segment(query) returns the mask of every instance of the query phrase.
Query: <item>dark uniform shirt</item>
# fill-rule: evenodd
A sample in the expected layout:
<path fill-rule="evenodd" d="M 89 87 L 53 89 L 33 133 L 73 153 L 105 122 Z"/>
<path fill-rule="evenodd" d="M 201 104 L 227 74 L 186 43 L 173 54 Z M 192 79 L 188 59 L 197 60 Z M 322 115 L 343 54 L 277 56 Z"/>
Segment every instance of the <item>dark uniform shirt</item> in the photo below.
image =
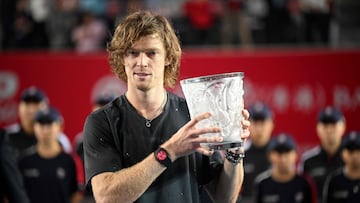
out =
<path fill-rule="evenodd" d="M 184 99 L 168 92 L 168 98 L 163 112 L 151 122 L 151 126 L 147 128 L 145 120 L 128 101 L 124 95 L 121 96 L 102 108 L 90 114 L 86 121 L 84 129 L 84 142 L 85 170 L 86 180 L 89 185 L 91 178 L 96 175 L 103 172 L 114 172 L 132 166 L 141 161 L 156 150 L 160 145 L 166 141 L 184 125 L 190 118 L 186 102 Z M 179 158 L 158 177 L 136 202 L 139 203 L 148 202 L 165 203 L 185 203 L 199 202 L 199 186 L 207 183 L 218 176 L 222 168 L 222 164 L 215 162 L 210 162 L 209 157 L 203 156 L 197 153 Z"/>
<path fill-rule="evenodd" d="M 246 157 L 244 160 L 244 172 L 245 176 L 241 193 L 241 198 L 243 198 L 248 199 L 252 197 L 252 192 L 254 188 L 254 181 L 256 177 L 257 176 L 262 172 L 270 168 L 270 162 L 268 161 L 266 149 L 267 145 L 261 148 L 257 148 L 252 144 L 250 144 L 250 146 L 245 152 Z"/>
<path fill-rule="evenodd" d="M 34 146 L 37 142 L 37 140 L 34 134 L 29 134 L 25 132 L 23 128 L 19 125 L 18 129 L 14 131 L 8 132 L 11 145 L 13 146 L 15 153 L 15 157 L 18 158 L 23 151 L 28 148 Z"/>
<path fill-rule="evenodd" d="M 324 186 L 323 197 L 324 203 L 359 203 L 360 201 L 360 179 L 357 179 L 353 180 L 348 178 L 344 173 L 344 169 L 340 168 L 334 172 L 329 175 L 326 181 Z"/>
<path fill-rule="evenodd" d="M 9 201 L 11 203 L 28 203 L 29 201 L 26 193 L 21 174 L 18 167 L 14 154 L 12 146 L 9 144 L 9 140 L 6 133 L 0 130 L 0 202 L 4 202 L 5 196 Z"/>
<path fill-rule="evenodd" d="M 20 157 L 19 162 L 19 168 L 24 178 L 24 182 L 27 193 L 32 203 L 70 203 L 71 197 L 78 189 L 75 163 L 73 159 L 69 154 L 62 152 L 54 158 L 43 158 L 36 152 L 35 147 L 33 147 L 26 150 L 24 157 Z"/>
<path fill-rule="evenodd" d="M 309 203 L 313 202 L 312 189 L 310 184 L 307 179 L 297 174 L 294 178 L 287 182 L 278 182 L 274 180 L 271 176 L 271 169 L 258 175 L 255 181 L 255 199 L 256 199 L 255 203 Z"/>
<path fill-rule="evenodd" d="M 333 157 L 329 157 L 325 151 L 319 146 L 316 147 L 305 152 L 302 157 L 299 167 L 300 172 L 305 174 L 311 177 L 315 182 L 319 199 L 321 202 L 323 188 L 326 178 L 330 173 L 343 166 L 344 164 L 341 158 L 340 149 Z"/>

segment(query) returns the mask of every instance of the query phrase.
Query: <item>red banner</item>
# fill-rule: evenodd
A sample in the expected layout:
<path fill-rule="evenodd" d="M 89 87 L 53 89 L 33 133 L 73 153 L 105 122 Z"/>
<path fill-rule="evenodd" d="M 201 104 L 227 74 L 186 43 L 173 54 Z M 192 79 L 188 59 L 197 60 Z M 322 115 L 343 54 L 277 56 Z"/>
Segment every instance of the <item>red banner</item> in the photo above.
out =
<path fill-rule="evenodd" d="M 180 74 L 181 79 L 198 76 L 229 72 L 245 72 L 245 104 L 247 105 L 256 100 L 262 100 L 268 103 L 274 111 L 276 128 L 273 133 L 286 132 L 293 134 L 303 149 L 319 142 L 315 132 L 316 119 L 318 111 L 326 105 L 337 105 L 343 112 L 347 121 L 347 131 L 360 129 L 359 121 L 357 117 L 360 113 L 360 77 L 356 70 L 360 67 L 360 50 L 260 50 L 249 51 L 229 50 L 225 51 L 213 50 L 209 51 L 199 50 L 184 50 Z M 126 90 L 126 86 L 113 76 L 107 61 L 106 53 L 90 55 L 80 55 L 73 53 L 15 53 L 0 53 L 0 126 L 4 126 L 17 121 L 17 103 L 19 95 L 24 88 L 33 85 L 38 86 L 46 92 L 52 104 L 62 112 L 65 122 L 64 131 L 71 139 L 82 130 L 85 118 L 91 110 L 91 101 L 98 94 L 102 92 L 113 92 L 120 94 Z M 178 84 L 172 91 L 181 95 L 181 89 Z"/>

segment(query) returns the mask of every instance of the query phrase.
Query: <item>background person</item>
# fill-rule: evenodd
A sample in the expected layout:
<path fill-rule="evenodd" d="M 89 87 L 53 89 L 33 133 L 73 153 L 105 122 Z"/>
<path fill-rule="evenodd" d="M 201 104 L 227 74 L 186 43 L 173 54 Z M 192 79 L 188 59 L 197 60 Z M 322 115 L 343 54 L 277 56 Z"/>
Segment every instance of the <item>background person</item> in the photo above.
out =
<path fill-rule="evenodd" d="M 64 152 L 57 138 L 58 134 L 61 129 L 62 118 L 60 114 L 56 109 L 49 107 L 48 109 L 38 111 L 34 118 L 34 130 L 37 141 L 36 145 L 27 149 L 19 160 L 19 168 L 24 178 L 24 182 L 27 193 L 32 203 L 47 203 L 51 202 L 66 203 L 78 203 L 81 199 L 81 195 L 78 190 L 76 171 L 75 163 L 71 155 Z"/>
<path fill-rule="evenodd" d="M 253 202 L 253 190 L 254 178 L 262 172 L 270 168 L 270 163 L 267 156 L 267 147 L 271 137 L 274 127 L 274 121 L 273 114 L 268 105 L 260 101 L 256 101 L 249 107 L 250 119 L 251 124 L 250 129 L 251 139 L 246 143 L 245 150 L 246 156 L 251 158 L 244 160 L 244 172 L 246 177 L 244 181 L 240 196 L 239 202 Z"/>
<path fill-rule="evenodd" d="M 256 203 L 266 203 L 270 202 L 277 203 L 307 203 L 316 202 L 316 195 L 313 191 L 310 182 L 304 177 L 297 174 L 296 165 L 297 155 L 296 148 L 296 144 L 290 134 L 283 133 L 273 137 L 268 146 L 268 156 L 271 163 L 271 169 L 260 174 L 255 181 L 255 195 Z"/>
<path fill-rule="evenodd" d="M 49 104 L 49 100 L 47 96 L 44 91 L 35 86 L 30 86 L 22 91 L 19 102 L 18 107 L 18 112 L 19 122 L 6 127 L 7 132 L 11 143 L 15 151 L 16 158 L 26 149 L 35 145 L 37 141 L 36 137 L 34 136 L 34 132 L 33 125 L 34 117 L 37 111 L 46 109 Z M 71 143 L 66 135 L 60 130 L 58 137 L 60 143 L 64 150 L 68 153 L 70 153 L 72 149 Z"/>
<path fill-rule="evenodd" d="M 326 181 L 324 185 L 323 200 L 324 203 L 344 203 L 342 202 L 351 203 L 355 203 L 359 202 L 360 198 L 360 131 L 353 131 L 344 137 L 343 146 L 341 154 L 345 165 L 332 173 L 328 176 Z"/>
<path fill-rule="evenodd" d="M 9 142 L 8 135 L 6 134 L 4 129 L 0 129 L 0 203 L 29 203 L 29 200 L 27 196 L 23 182 L 22 176 L 19 170 L 14 154 L 13 149 Z"/>
<path fill-rule="evenodd" d="M 344 164 L 341 158 L 341 141 L 343 136 L 345 132 L 346 126 L 345 119 L 343 115 L 340 110 L 334 107 L 329 106 L 322 109 L 319 114 L 316 130 L 321 144 L 309 150 L 304 152 L 299 165 L 299 172 L 310 176 L 316 183 L 317 187 L 319 202 L 321 202 L 323 187 L 326 177 L 332 172 L 340 167 L 344 165 Z"/>

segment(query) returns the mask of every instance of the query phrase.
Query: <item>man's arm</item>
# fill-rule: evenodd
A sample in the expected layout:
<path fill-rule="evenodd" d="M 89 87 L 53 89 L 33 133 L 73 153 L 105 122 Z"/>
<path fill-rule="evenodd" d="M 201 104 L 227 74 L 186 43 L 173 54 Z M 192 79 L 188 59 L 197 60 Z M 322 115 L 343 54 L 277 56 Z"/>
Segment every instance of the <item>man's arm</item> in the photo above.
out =
<path fill-rule="evenodd" d="M 218 181 L 213 186 L 213 183 L 208 186 L 210 192 L 213 196 L 214 202 L 235 202 L 237 201 L 240 190 L 243 183 L 244 175 L 243 161 L 241 156 L 238 163 L 234 163 L 230 162 L 226 157 L 225 159 L 223 169 Z M 249 113 L 245 110 L 242 112 L 245 119 L 241 121 L 243 127 L 243 131 L 241 137 L 245 143 L 245 141 L 250 135 L 249 129 L 250 123 L 247 119 L 249 118 Z M 239 149 L 234 151 L 234 148 L 229 150 L 234 154 L 244 153 L 243 147 Z"/>
<path fill-rule="evenodd" d="M 166 168 L 156 161 L 153 154 L 151 154 L 142 161 L 132 167 L 126 168 L 116 172 L 107 172 L 99 174 L 93 177 L 91 181 L 93 191 L 96 202 L 100 203 L 104 202 L 108 203 L 117 202 L 120 200 L 125 203 L 129 202 L 133 202 L 140 197 L 151 184 Z"/>
<path fill-rule="evenodd" d="M 238 164 L 234 165 L 226 159 L 225 159 L 224 163 L 224 167 L 222 172 L 217 183 L 215 190 L 213 193 L 215 202 L 236 202 L 243 182 L 244 174 L 243 165 L 243 161 L 241 161 Z"/>

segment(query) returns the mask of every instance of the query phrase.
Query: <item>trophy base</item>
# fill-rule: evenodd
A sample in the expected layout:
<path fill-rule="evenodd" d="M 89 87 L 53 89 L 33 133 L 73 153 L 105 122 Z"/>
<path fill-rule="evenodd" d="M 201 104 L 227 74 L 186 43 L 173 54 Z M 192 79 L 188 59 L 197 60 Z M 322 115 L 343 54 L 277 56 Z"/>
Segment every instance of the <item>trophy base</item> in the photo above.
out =
<path fill-rule="evenodd" d="M 219 143 L 207 143 L 206 146 L 207 147 L 211 150 L 224 150 L 232 148 L 241 147 L 243 143 L 244 142 L 223 142 Z"/>

